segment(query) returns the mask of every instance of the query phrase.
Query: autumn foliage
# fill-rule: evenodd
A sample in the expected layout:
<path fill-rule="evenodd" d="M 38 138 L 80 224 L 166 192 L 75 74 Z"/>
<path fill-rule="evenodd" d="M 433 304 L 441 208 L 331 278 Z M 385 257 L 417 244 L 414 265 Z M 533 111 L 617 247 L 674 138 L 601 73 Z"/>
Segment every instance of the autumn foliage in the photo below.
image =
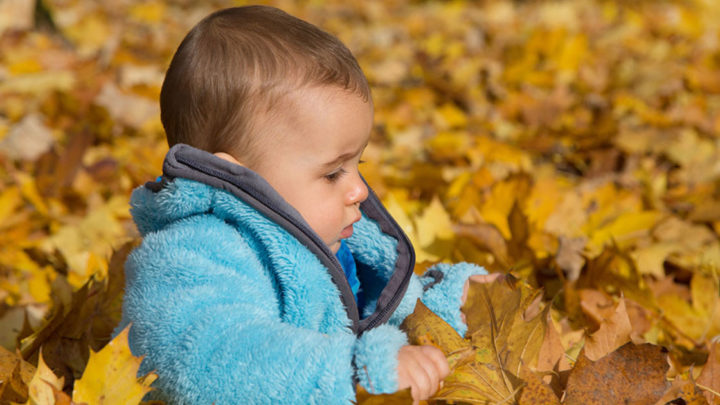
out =
<path fill-rule="evenodd" d="M 469 332 L 462 337 L 420 303 L 404 326 L 413 343 L 434 345 L 445 351 L 453 370 L 431 403 L 606 404 L 720 404 L 720 3 L 714 0 L 414 1 L 407 0 L 348 2 L 329 0 L 295 2 L 278 0 L 272 3 L 339 36 L 357 56 L 371 83 L 376 110 L 374 134 L 364 156 L 363 174 L 411 238 L 417 250 L 418 272 L 436 261 L 471 261 L 507 275 L 502 281 L 471 286 L 466 307 Z M 122 262 L 138 238 L 127 211 L 130 190 L 159 175 L 166 146 L 157 103 L 163 72 L 186 30 L 212 10 L 242 2 L 200 1 L 7 0 L 0 2 L 0 347 L 0 403 L 60 404 L 138 403 L 156 376 L 135 377 L 140 360 L 128 352 L 126 332 L 109 341 L 119 319 L 123 282 Z M 374 397 L 360 390 L 357 403 L 407 403 L 409 392 Z"/>

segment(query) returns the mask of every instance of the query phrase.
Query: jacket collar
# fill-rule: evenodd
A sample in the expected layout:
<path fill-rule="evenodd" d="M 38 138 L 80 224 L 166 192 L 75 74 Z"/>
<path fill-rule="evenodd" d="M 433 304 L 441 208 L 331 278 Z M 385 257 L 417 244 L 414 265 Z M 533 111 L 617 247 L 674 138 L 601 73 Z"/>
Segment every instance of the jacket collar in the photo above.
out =
<path fill-rule="evenodd" d="M 359 335 L 368 330 L 387 321 L 405 294 L 414 267 L 415 255 L 409 239 L 387 211 L 375 194 L 368 186 L 370 196 L 361 204 L 360 209 L 366 217 L 376 222 L 382 231 L 397 240 L 397 256 L 394 271 L 379 297 L 375 311 L 369 316 L 360 320 L 358 308 L 341 266 L 335 256 L 295 209 L 289 204 L 260 176 L 251 170 L 224 160 L 208 152 L 183 144 L 176 144 L 167 153 L 163 166 L 163 177 L 161 182 L 149 182 L 144 186 L 154 191 L 160 191 L 168 181 L 178 177 L 196 181 L 227 191 L 243 201 L 280 226 L 292 235 L 317 257 L 328 270 L 333 281 L 339 290 L 341 299 L 352 322 L 353 332 Z"/>

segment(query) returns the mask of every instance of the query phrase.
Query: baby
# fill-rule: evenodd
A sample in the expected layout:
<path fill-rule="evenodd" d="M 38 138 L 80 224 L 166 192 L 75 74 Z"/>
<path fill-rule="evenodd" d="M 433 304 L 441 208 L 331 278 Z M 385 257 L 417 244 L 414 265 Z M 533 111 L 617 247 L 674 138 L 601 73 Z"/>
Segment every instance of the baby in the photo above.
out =
<path fill-rule="evenodd" d="M 139 374 L 155 370 L 159 377 L 148 397 L 174 403 L 351 403 L 357 382 L 372 393 L 389 393 L 409 387 L 415 400 L 430 398 L 450 369 L 442 352 L 432 346 L 411 346 L 398 326 L 412 312 L 418 298 L 463 335 L 466 329 L 460 310 L 469 277 L 489 277 L 481 267 L 465 263 L 432 267 L 421 278 L 413 274 L 414 254 L 411 243 L 361 177 L 358 166 L 373 125 L 373 103 L 366 78 L 349 50 L 334 36 L 272 7 L 252 6 L 222 10 L 208 16 L 189 32 L 172 59 L 161 92 L 161 116 L 170 147 L 161 178 L 133 191 L 131 213 L 144 241 L 126 261 L 126 290 L 120 330 L 131 323 L 130 344 L 134 355 L 145 355 Z"/>

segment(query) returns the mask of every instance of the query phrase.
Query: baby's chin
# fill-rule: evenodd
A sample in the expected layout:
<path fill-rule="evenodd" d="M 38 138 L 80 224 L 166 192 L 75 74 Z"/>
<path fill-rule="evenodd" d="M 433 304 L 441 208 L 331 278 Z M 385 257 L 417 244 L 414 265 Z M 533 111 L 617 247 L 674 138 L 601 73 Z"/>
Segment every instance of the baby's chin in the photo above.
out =
<path fill-rule="evenodd" d="M 333 254 L 337 254 L 338 251 L 341 245 L 341 241 L 339 240 L 336 241 L 328 245 L 328 247 L 331 251 Z"/>

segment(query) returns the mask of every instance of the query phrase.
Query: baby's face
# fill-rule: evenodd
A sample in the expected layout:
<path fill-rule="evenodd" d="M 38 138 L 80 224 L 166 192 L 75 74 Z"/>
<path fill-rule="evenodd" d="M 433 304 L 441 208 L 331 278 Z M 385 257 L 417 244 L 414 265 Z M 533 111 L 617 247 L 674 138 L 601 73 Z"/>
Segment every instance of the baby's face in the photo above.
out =
<path fill-rule="evenodd" d="M 313 87 L 294 92 L 288 96 L 289 107 L 277 113 L 278 118 L 268 123 L 274 136 L 260 146 L 262 157 L 259 164 L 251 168 L 266 179 L 285 200 L 294 207 L 334 253 L 339 249 L 341 239 L 351 237 L 353 230 L 352 225 L 360 219 L 359 203 L 367 199 L 368 191 L 357 170 L 361 155 L 369 139 L 373 118 L 372 104 L 363 100 L 360 96 L 335 87 Z"/>

